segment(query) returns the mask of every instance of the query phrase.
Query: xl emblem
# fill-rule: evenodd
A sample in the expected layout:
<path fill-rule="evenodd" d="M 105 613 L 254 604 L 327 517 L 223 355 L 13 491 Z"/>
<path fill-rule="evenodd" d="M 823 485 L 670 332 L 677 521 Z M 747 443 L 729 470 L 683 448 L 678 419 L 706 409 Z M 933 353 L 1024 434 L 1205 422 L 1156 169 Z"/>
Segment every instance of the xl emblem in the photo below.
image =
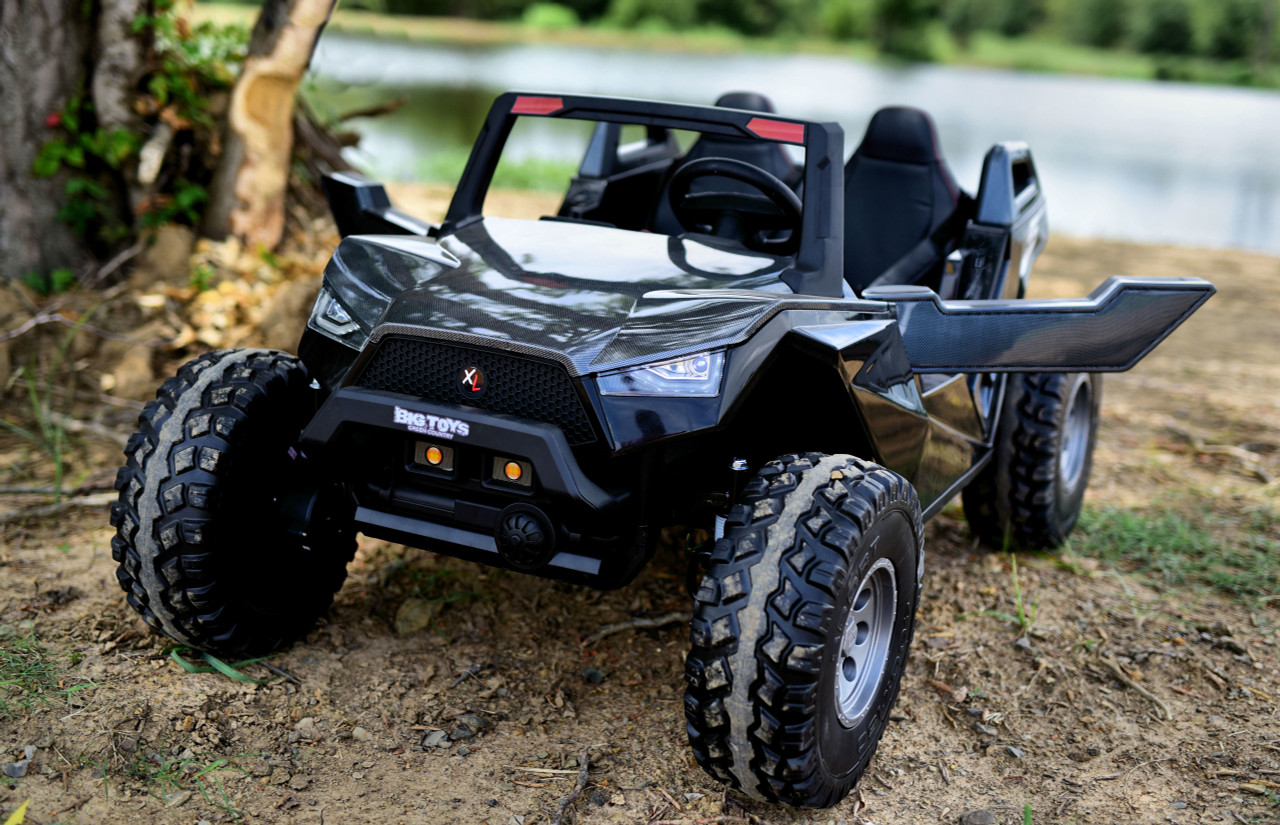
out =
<path fill-rule="evenodd" d="M 460 375 L 461 388 L 464 395 L 471 398 L 481 398 L 487 390 L 487 379 L 477 366 L 467 366 L 462 369 Z"/>

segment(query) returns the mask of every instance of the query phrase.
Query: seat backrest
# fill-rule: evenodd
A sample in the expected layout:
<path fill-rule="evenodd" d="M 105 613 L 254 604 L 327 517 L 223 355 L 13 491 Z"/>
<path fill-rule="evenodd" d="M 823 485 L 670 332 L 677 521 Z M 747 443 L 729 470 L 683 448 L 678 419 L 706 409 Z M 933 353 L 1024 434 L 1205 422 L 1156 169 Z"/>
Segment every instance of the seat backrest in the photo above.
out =
<path fill-rule="evenodd" d="M 701 158 L 720 157 L 744 161 L 760 168 L 792 186 L 796 183 L 797 169 L 780 143 L 748 138 L 703 134 L 693 144 L 685 155 L 672 166 L 667 180 L 684 164 Z M 715 103 L 716 107 L 739 109 L 775 114 L 773 103 L 766 96 L 752 92 L 732 92 L 722 95 Z M 683 230 L 672 212 L 665 185 L 659 200 L 655 206 L 652 227 L 653 231 L 676 235 Z M 716 190 L 752 193 L 757 191 L 748 185 L 732 180 L 714 182 Z M 692 191 L 699 191 L 709 184 L 696 181 Z"/>
<path fill-rule="evenodd" d="M 845 279 L 858 294 L 895 264 L 952 216 L 960 205 L 961 193 L 940 151 L 934 123 L 925 111 L 906 107 L 886 107 L 874 114 L 861 143 L 845 166 Z"/>

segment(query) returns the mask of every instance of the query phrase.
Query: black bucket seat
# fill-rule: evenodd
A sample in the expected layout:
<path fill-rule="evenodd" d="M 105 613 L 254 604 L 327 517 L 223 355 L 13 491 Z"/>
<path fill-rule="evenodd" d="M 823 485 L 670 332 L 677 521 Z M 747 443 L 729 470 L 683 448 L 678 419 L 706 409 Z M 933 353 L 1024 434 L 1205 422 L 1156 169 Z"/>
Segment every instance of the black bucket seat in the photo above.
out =
<path fill-rule="evenodd" d="M 961 191 L 941 153 L 933 120 L 922 110 L 905 107 L 886 107 L 875 113 L 860 144 L 845 166 L 844 264 L 846 281 L 857 294 L 871 285 L 922 283 L 938 273 L 969 216 L 972 200 Z"/>

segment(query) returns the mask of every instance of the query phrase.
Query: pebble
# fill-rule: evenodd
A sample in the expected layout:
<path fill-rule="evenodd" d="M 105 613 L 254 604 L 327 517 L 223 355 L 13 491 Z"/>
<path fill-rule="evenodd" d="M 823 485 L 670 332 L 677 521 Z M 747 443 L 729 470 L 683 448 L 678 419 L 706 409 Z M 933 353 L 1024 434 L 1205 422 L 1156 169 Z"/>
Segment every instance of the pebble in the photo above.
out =
<path fill-rule="evenodd" d="M 489 798 L 486 803 L 490 807 L 496 807 L 500 802 L 495 798 Z"/>
<path fill-rule="evenodd" d="M 455 722 L 467 726 L 473 731 L 478 732 L 486 729 L 490 726 L 490 722 L 485 718 L 472 714 L 461 714 L 455 717 Z"/>
<path fill-rule="evenodd" d="M 422 746 L 427 748 L 447 746 L 447 735 L 445 731 L 441 730 L 434 730 L 428 732 L 424 737 L 422 741 Z"/>
<path fill-rule="evenodd" d="M 314 717 L 304 717 L 297 722 L 294 727 L 294 731 L 298 733 L 301 738 L 306 739 L 314 739 L 318 738 L 318 731 Z"/>
<path fill-rule="evenodd" d="M 1181 810 L 1188 808 L 1187 803 L 1183 802 L 1176 802 L 1171 806 L 1175 809 Z"/>
<path fill-rule="evenodd" d="M 310 780 L 306 777 L 298 774 L 295 775 L 289 780 L 288 785 L 292 790 L 299 791 L 305 790 L 309 786 Z"/>
<path fill-rule="evenodd" d="M 959 825 L 999 825 L 998 820 L 994 814 L 989 809 L 978 809 L 963 814 L 958 821 Z"/>
<path fill-rule="evenodd" d="M 469 755 L 471 751 L 469 748 L 464 745 L 459 747 L 457 752 L 459 756 L 465 757 Z"/>
<path fill-rule="evenodd" d="M 353 739 L 357 741 L 369 741 L 374 738 L 372 734 L 362 727 L 358 726 L 353 728 L 351 734 Z"/>
<path fill-rule="evenodd" d="M 1004 750 L 1011 756 L 1017 759 L 1022 759 L 1025 755 L 1024 751 L 1015 746 L 1010 745 Z"/>
<path fill-rule="evenodd" d="M 475 733 L 468 725 L 460 724 L 449 734 L 449 738 L 456 741 L 469 739 L 475 737 Z"/>
<path fill-rule="evenodd" d="M 35 755 L 37 751 L 37 747 L 30 745 L 26 745 L 23 750 L 24 760 L 31 760 Z"/>
<path fill-rule="evenodd" d="M 609 797 L 598 789 L 592 789 L 588 796 L 589 800 L 596 806 L 602 806 L 608 803 Z"/>
<path fill-rule="evenodd" d="M 190 799 L 193 795 L 191 791 L 182 791 L 164 795 L 164 803 L 166 807 L 179 807 Z"/>
<path fill-rule="evenodd" d="M 582 671 L 582 675 L 587 682 L 593 684 L 600 684 L 606 677 L 606 672 L 598 668 L 592 667 L 588 667 Z"/>
<path fill-rule="evenodd" d="M 365 776 L 363 772 L 354 772 L 351 777 L 355 780 L 362 780 Z"/>
<path fill-rule="evenodd" d="M 25 759 L 14 763 L 8 763 L 3 766 L 3 772 L 6 777 L 13 778 L 21 778 L 25 776 L 29 764 L 29 760 Z"/>

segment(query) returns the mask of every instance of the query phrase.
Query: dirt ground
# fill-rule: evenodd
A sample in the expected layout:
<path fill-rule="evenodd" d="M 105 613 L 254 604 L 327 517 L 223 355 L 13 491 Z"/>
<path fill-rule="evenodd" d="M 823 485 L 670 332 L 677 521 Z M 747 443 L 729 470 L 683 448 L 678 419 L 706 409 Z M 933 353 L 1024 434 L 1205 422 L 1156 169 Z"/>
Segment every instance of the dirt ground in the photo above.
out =
<path fill-rule="evenodd" d="M 831 811 L 797 811 L 757 803 L 725 790 L 700 771 L 686 747 L 681 700 L 688 631 L 684 621 L 584 641 L 609 623 L 690 611 L 680 552 L 667 547 L 632 586 L 604 594 L 466 564 L 365 538 L 331 614 L 303 643 L 241 671 L 268 684 L 239 683 L 216 673 L 186 673 L 169 659 L 165 640 L 149 633 L 120 597 L 110 556 L 106 506 L 97 505 L 0 523 L 0 649 L 12 658 L 38 642 L 49 672 L 33 693 L 0 682 L 0 766 L 25 776 L 0 780 L 0 822 L 28 799 L 27 823 L 487 823 L 549 823 L 588 754 L 590 784 L 565 817 L 576 823 L 1219 823 L 1280 821 L 1279 667 L 1274 601 L 1237 599 L 1203 584 L 1173 586 L 1156 576 L 1077 555 L 1018 557 L 1016 580 L 1008 557 L 977 549 L 956 505 L 928 524 L 925 590 L 914 648 L 893 722 L 859 791 Z M 1275 532 L 1276 518 L 1246 524 L 1247 514 L 1276 513 L 1280 449 L 1280 259 L 1249 254 L 1053 239 L 1034 277 L 1040 296 L 1082 294 L 1113 273 L 1208 276 L 1221 292 L 1132 373 L 1108 378 L 1089 507 L 1212 509 L 1232 530 Z M 138 405 L 119 399 L 77 411 L 97 424 L 76 437 L 77 471 L 86 489 L 109 484 L 120 457 L 110 432 L 126 430 Z M 14 436 L 0 436 L 7 489 L 50 481 L 46 463 Z M 1027 632 L 991 612 L 1016 613 L 1015 580 L 1033 622 Z M 11 493 L 0 497 L 0 515 L 49 500 Z M 10 392 L 4 418 L 21 418 L 22 397 Z M 1261 592 L 1280 592 L 1273 577 Z"/>

